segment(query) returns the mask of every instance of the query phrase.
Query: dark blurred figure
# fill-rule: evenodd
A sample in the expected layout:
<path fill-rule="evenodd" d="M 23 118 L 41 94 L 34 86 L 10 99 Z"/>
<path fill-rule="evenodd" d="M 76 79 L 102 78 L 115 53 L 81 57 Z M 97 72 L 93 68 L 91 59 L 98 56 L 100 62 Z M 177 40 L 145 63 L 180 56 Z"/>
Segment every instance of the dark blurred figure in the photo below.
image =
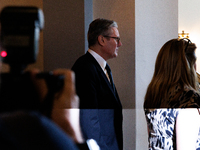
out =
<path fill-rule="evenodd" d="M 10 73 L 1 74 L 1 83 L 9 83 L 10 88 L 5 84 L 1 85 L 1 90 L 0 136 L 0 149 L 44 149 L 67 150 L 77 150 L 78 148 L 82 150 L 98 150 L 98 145 L 95 145 L 95 141 L 90 139 L 85 140 L 82 135 L 79 118 L 79 99 L 75 91 L 75 79 L 74 74 L 72 71 L 65 69 L 57 69 L 53 71 L 50 77 L 63 77 L 61 81 L 63 85 L 58 89 L 53 89 L 56 88 L 50 84 L 54 81 L 47 79 L 49 73 L 40 79 L 37 75 L 41 75 L 40 70 L 34 69 L 26 73 L 24 70 L 27 64 L 32 63 L 36 61 L 37 50 L 39 39 L 40 21 L 41 10 L 35 7 L 6 7 L 1 14 L 1 52 L 4 51 L 8 54 L 2 61 L 10 65 Z M 46 101 L 51 104 L 46 110 L 44 103 Z M 13 94 L 15 90 L 13 87 L 21 94 Z M 5 103 L 7 103 L 5 109 L 1 106 Z M 28 97 L 26 92 L 31 92 Z M 8 90 L 3 89 L 7 86 Z M 5 90 L 6 94 L 2 91 Z"/>

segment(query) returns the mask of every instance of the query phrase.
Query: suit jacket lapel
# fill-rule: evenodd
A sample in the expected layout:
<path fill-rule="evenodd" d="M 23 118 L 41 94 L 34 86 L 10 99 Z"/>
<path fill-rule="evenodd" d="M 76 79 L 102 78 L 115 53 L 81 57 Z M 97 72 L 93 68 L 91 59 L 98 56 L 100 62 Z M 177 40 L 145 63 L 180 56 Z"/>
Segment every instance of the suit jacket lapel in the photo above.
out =
<path fill-rule="evenodd" d="M 100 67 L 101 71 L 99 70 L 99 72 L 104 79 L 109 88 L 113 95 L 114 96 L 118 104 L 120 105 L 121 108 L 121 103 L 118 96 L 118 93 L 117 93 L 116 87 L 115 87 L 115 92 L 113 91 L 112 85 L 110 83 L 104 72 L 102 70 Z M 114 86 L 115 86 L 115 85 Z"/>
<path fill-rule="evenodd" d="M 120 102 L 116 88 L 115 89 L 116 93 L 115 91 L 115 94 L 110 83 L 107 77 L 103 71 L 101 67 L 94 57 L 88 52 L 86 54 L 88 58 L 89 59 L 96 65 L 98 72 L 102 77 L 106 83 L 108 87 L 112 93 L 116 100 L 119 105 L 121 106 L 121 102 Z"/>

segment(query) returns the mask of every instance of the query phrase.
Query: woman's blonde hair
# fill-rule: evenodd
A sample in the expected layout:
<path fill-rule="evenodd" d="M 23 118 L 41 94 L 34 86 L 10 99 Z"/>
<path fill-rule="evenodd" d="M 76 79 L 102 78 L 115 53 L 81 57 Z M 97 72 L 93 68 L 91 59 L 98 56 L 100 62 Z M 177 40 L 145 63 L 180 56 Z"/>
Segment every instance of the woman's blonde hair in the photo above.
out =
<path fill-rule="evenodd" d="M 196 57 L 195 54 L 196 45 L 189 40 L 187 39 L 172 39 L 164 44 L 160 50 L 159 52 L 156 60 L 154 74 L 152 79 L 147 89 L 147 91 L 145 97 L 144 108 L 163 108 L 168 107 L 169 99 L 169 92 L 174 89 L 177 85 L 180 85 L 182 92 L 185 86 L 197 91 L 198 90 L 196 73 L 195 68 Z M 170 98 L 170 101 L 178 101 L 178 97 L 179 97 L 181 93 L 178 93 L 180 94 L 176 94 L 173 98 Z"/>

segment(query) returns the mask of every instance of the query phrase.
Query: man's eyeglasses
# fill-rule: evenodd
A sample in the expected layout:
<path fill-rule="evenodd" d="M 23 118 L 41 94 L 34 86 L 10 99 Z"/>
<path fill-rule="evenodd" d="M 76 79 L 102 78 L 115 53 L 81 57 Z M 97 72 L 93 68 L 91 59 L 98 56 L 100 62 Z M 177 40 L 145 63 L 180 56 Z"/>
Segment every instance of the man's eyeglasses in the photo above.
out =
<path fill-rule="evenodd" d="M 115 39 L 117 41 L 117 45 L 118 43 L 119 45 L 120 37 L 113 37 L 109 36 L 105 36 L 103 37 L 111 38 Z"/>

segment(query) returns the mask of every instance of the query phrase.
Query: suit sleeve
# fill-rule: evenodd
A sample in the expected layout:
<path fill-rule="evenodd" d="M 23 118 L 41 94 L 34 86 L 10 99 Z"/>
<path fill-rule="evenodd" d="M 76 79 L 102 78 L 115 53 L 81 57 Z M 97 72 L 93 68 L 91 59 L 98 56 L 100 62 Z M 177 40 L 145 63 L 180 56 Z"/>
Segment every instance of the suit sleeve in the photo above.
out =
<path fill-rule="evenodd" d="M 76 82 L 76 87 L 77 93 L 80 99 L 80 109 L 81 107 L 80 114 L 80 120 L 81 126 L 85 139 L 89 139 L 91 138 L 95 139 L 102 149 L 102 147 L 105 147 L 104 149 L 108 149 L 106 147 L 107 147 L 105 142 L 103 139 L 103 138 L 100 133 L 100 124 L 99 120 L 98 103 L 98 96 L 97 91 L 99 86 L 97 85 L 100 84 L 97 77 L 97 72 L 95 69 L 95 68 L 90 67 L 90 69 L 82 67 L 76 70 L 75 68 L 74 72 L 75 70 Z"/>
<path fill-rule="evenodd" d="M 95 139 L 100 147 L 105 150 L 109 150 L 109 148 L 108 148 L 105 140 L 105 136 L 101 135 L 101 127 L 99 122 L 98 109 L 81 109 L 80 112 L 80 121 L 82 129 L 83 134 L 86 140 L 87 139 Z"/>
<path fill-rule="evenodd" d="M 98 108 L 98 100 L 97 89 L 99 82 L 97 78 L 97 72 L 95 68 L 96 67 L 90 66 L 92 67 L 84 67 L 80 66 L 79 68 L 74 70 L 75 71 L 76 83 L 76 91 L 80 99 L 80 108 L 83 109 L 94 109 Z"/>

